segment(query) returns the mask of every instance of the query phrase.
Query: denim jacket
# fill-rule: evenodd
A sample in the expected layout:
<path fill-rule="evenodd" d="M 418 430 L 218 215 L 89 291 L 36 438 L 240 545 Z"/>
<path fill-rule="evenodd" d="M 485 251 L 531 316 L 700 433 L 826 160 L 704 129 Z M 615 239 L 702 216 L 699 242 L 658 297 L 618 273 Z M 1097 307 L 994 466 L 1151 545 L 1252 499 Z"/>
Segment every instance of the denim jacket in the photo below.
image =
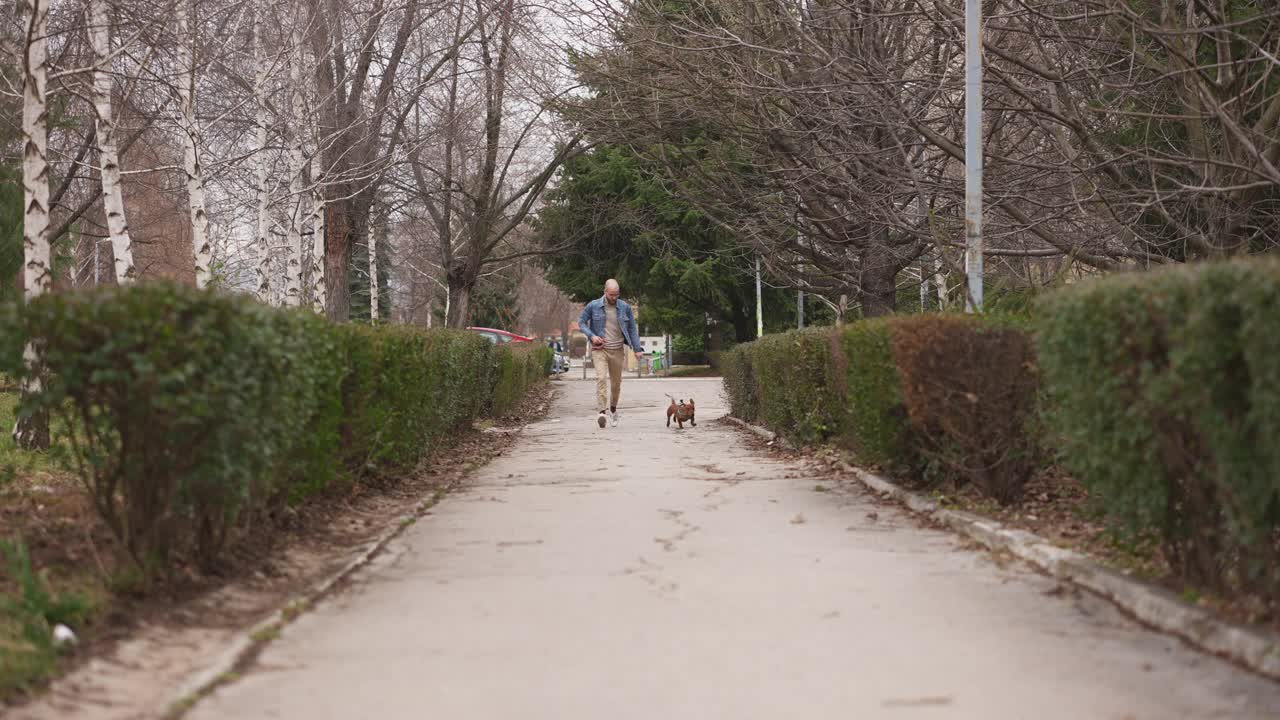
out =
<path fill-rule="evenodd" d="M 580 330 L 587 336 L 588 341 L 597 336 L 604 338 L 606 317 L 605 310 L 605 299 L 601 297 L 586 305 L 579 319 Z M 619 298 L 617 302 L 618 319 L 624 339 L 624 344 L 631 347 L 633 351 L 643 352 L 639 339 L 637 324 L 631 306 Z"/>

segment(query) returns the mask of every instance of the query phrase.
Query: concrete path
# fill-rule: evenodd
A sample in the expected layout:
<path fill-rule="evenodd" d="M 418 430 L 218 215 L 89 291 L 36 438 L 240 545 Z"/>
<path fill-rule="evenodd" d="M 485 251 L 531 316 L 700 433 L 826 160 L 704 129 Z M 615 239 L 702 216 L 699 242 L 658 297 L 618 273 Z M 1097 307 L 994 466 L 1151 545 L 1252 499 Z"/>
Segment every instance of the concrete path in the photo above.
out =
<path fill-rule="evenodd" d="M 197 720 L 269 718 L 322 719 L 700 720 L 921 718 L 1169 720 L 1192 718 L 1280 718 L 1280 687 L 1137 626 L 1099 600 L 1060 589 L 1056 583 L 1019 567 L 1002 568 L 985 553 L 964 549 L 955 535 L 926 528 L 850 485 L 818 490 L 824 480 L 802 466 L 779 463 L 756 451 L 732 428 L 712 421 L 724 412 L 717 380 L 626 380 L 622 427 L 598 431 L 593 418 L 593 382 L 567 380 L 551 418 L 528 428 L 514 451 L 485 468 L 470 485 L 402 535 L 353 585 L 290 625 L 243 677 L 204 700 L 189 715 Z M 701 424 L 681 432 L 664 428 L 665 391 L 699 400 Z"/>

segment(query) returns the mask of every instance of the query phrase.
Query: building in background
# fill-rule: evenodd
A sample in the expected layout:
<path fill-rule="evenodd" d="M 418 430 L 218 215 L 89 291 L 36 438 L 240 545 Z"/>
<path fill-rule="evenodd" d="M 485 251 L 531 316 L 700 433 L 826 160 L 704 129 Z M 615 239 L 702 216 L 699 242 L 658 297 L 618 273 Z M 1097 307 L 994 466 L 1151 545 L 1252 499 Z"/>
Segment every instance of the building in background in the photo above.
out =
<path fill-rule="evenodd" d="M 671 335 L 641 335 L 640 340 L 643 352 L 649 353 L 662 352 L 664 355 L 668 353 L 671 339 Z"/>

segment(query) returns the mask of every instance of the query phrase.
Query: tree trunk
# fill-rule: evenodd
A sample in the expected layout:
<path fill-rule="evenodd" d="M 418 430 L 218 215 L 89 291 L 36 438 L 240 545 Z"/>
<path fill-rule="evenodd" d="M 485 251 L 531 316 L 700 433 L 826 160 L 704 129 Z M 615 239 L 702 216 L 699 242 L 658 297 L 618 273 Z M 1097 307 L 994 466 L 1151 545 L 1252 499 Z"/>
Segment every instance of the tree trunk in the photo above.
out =
<path fill-rule="evenodd" d="M 310 262 L 312 275 L 312 301 L 316 313 L 324 313 L 327 306 L 325 264 L 326 238 L 326 219 L 327 207 L 320 153 L 317 149 L 312 161 L 313 213 L 312 221 L 313 238 Z"/>
<path fill-rule="evenodd" d="M 302 226 L 303 222 L 304 172 L 303 129 L 306 125 L 302 70 L 303 56 L 302 18 L 296 16 L 293 20 L 292 41 L 292 54 L 290 59 L 291 101 L 291 117 L 289 161 L 290 183 L 290 219 L 288 239 L 285 306 L 298 307 L 302 302 L 303 269 Z"/>
<path fill-rule="evenodd" d="M 24 0 L 20 6 L 27 20 L 23 91 L 23 132 L 24 136 L 23 169 L 24 200 L 23 275 L 26 301 L 31 301 L 52 288 L 51 253 L 49 241 L 49 190 L 47 152 L 47 66 L 48 0 Z M 41 449 L 50 447 L 50 434 L 47 414 L 38 413 L 29 415 L 20 415 L 13 430 L 14 441 L 20 448 Z M 35 372 L 39 365 L 39 357 L 34 344 L 28 343 L 23 354 L 28 372 L 21 385 L 24 401 L 42 390 L 41 377 Z"/>
<path fill-rule="evenodd" d="M 192 241 L 197 288 L 207 287 L 212 280 L 212 248 L 208 236 L 208 221 L 204 193 L 203 171 L 200 158 L 200 149 L 203 143 L 196 113 L 196 83 L 195 34 L 192 24 L 195 8 L 195 0 L 190 0 L 178 11 L 179 27 L 179 53 L 181 66 L 184 76 L 178 83 L 182 126 L 185 136 L 184 168 L 187 180 L 189 211 L 191 221 Z"/>
<path fill-rule="evenodd" d="M 723 351 L 724 345 L 724 323 L 720 318 L 713 316 L 709 316 L 709 324 L 707 328 L 707 340 L 706 347 L 708 352 L 719 352 Z"/>
<path fill-rule="evenodd" d="M 469 310 L 469 303 L 472 287 L 466 284 L 464 279 L 451 274 L 447 279 L 448 285 L 448 302 L 445 326 L 452 328 L 464 328 L 467 324 L 467 317 Z"/>
<path fill-rule="evenodd" d="M 255 155 L 257 204 L 256 231 L 255 235 L 258 254 L 257 277 L 257 296 L 261 302 L 271 304 L 269 214 L 270 197 L 268 172 L 267 145 L 268 141 L 266 92 L 267 72 L 264 47 L 263 30 L 264 3 L 259 0 L 255 12 L 253 35 L 255 63 L 255 78 L 254 91 L 256 110 L 256 138 L 258 151 Z"/>
<path fill-rule="evenodd" d="M 377 233 L 370 233 L 367 245 L 368 251 L 369 290 L 370 304 L 370 324 L 376 324 L 380 318 L 378 270 L 377 247 Z"/>
<path fill-rule="evenodd" d="M 120 285 L 131 283 L 137 278 L 122 192 L 118 150 L 115 138 L 115 125 L 112 107 L 112 76 L 110 71 L 112 62 L 110 17 L 106 0 L 90 0 L 88 27 L 94 58 L 93 87 L 93 101 L 96 113 L 96 140 L 99 150 L 100 175 L 109 238 L 112 245 L 116 279 Z"/>
<path fill-rule="evenodd" d="M 323 272 L 327 291 L 327 316 L 335 322 L 345 322 L 350 319 L 350 258 L 348 250 L 351 244 L 354 233 L 351 223 L 352 199 L 341 199 L 330 204 L 327 227 L 327 238 Z"/>
<path fill-rule="evenodd" d="M 350 170 L 362 167 L 361 173 L 380 164 L 382 157 L 393 157 L 399 131 L 383 133 L 382 124 L 388 113 L 398 71 L 415 28 L 419 27 L 418 0 L 406 2 L 389 54 L 378 55 L 377 72 L 370 74 L 368 64 L 362 60 L 353 74 L 345 65 L 343 29 L 334 27 L 330 21 L 341 14 L 341 3 L 330 3 L 333 13 L 316 5 L 312 16 L 319 31 L 313 32 L 320 122 L 329 134 L 323 142 L 327 175 L 337 187 L 335 194 L 342 200 L 335 200 L 326 246 L 325 273 L 329 318 L 340 322 L 350 319 L 350 269 L 353 248 L 361 244 L 366 235 L 374 196 L 378 194 L 382 176 L 378 173 L 372 178 L 351 178 Z M 361 102 L 371 75 L 379 78 L 371 109 Z M 378 12 L 372 21 L 374 30 L 379 27 L 386 12 Z"/>
<path fill-rule="evenodd" d="M 864 317 L 877 317 L 891 314 L 896 311 L 897 288 L 896 279 L 900 265 L 885 248 L 872 247 L 862 253 L 860 270 L 859 299 Z"/>
<path fill-rule="evenodd" d="M 943 271 L 943 264 L 940 256 L 935 262 L 935 272 L 934 277 L 938 300 L 938 311 L 946 311 L 948 302 L 948 291 L 946 277 Z M 939 250 L 940 255 L 942 250 Z"/>
<path fill-rule="evenodd" d="M 754 295 L 749 303 L 745 302 L 734 303 L 731 310 L 729 320 L 733 328 L 734 338 L 737 343 L 751 342 L 756 339 L 756 320 L 754 310 Z M 754 287 L 751 292 L 754 293 Z"/>

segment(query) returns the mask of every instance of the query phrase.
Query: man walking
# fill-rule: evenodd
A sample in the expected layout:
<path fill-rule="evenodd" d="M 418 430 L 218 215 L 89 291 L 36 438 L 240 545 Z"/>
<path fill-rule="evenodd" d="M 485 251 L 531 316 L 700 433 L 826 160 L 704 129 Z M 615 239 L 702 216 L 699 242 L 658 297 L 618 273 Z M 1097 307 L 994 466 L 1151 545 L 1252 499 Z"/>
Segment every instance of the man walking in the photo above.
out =
<path fill-rule="evenodd" d="M 626 302 L 619 300 L 620 288 L 617 280 L 609 279 L 605 284 L 603 296 L 589 303 L 584 309 L 579 320 L 579 328 L 586 336 L 591 345 L 592 361 L 597 373 L 597 404 L 600 409 L 597 421 L 599 427 L 604 428 L 607 422 L 616 427 L 619 421 L 617 409 L 625 360 L 625 346 L 630 346 L 638 358 L 643 357 L 643 349 L 639 342 L 638 329 L 632 308 Z"/>

